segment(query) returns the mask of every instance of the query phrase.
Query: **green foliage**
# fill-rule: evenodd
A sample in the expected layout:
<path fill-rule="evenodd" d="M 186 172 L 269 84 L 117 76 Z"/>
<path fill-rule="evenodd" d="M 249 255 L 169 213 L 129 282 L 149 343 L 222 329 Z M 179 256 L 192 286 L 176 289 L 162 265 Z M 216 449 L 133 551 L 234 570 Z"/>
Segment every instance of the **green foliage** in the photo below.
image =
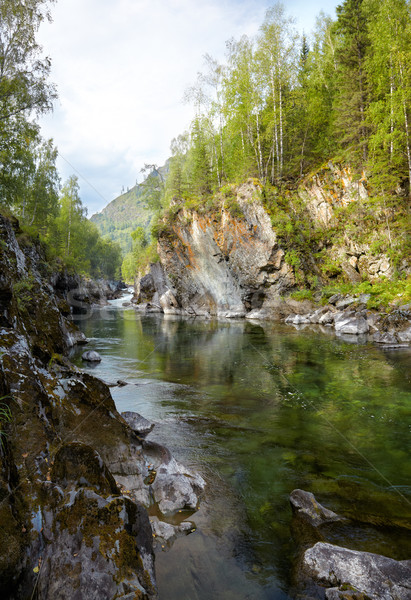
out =
<path fill-rule="evenodd" d="M 357 296 L 361 294 L 368 294 L 371 296 L 367 303 L 367 307 L 371 309 L 378 309 L 404 305 L 411 303 L 411 277 L 403 278 L 399 278 L 392 280 L 383 277 L 374 282 L 366 281 L 357 284 L 349 283 L 337 283 L 330 286 L 325 286 L 322 291 L 323 297 L 326 299 L 330 297 L 335 293 L 350 294 Z"/>
<path fill-rule="evenodd" d="M 6 424 L 11 422 L 11 418 L 12 416 L 10 406 L 3 401 L 10 398 L 9 396 L 4 396 L 0 398 L 0 445 L 4 448 L 4 439 L 8 436 L 4 428 Z"/>
<path fill-rule="evenodd" d="M 22 279 L 14 284 L 13 288 L 14 290 L 14 294 L 17 300 L 17 305 L 20 311 L 27 312 L 34 300 L 36 282 L 31 272 L 26 279 Z"/>

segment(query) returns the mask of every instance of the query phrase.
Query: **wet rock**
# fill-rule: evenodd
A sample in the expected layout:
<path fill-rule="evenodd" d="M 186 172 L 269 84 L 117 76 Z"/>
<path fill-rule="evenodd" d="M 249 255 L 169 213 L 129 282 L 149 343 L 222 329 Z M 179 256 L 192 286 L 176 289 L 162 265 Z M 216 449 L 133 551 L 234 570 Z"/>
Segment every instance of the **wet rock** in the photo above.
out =
<path fill-rule="evenodd" d="M 150 523 L 152 528 L 154 548 L 159 546 L 163 549 L 169 548 L 178 537 L 194 532 L 196 528 L 194 523 L 190 521 L 184 521 L 179 524 L 173 524 L 161 521 L 156 517 L 150 517 Z"/>
<path fill-rule="evenodd" d="M 404 562 L 396 561 L 381 555 L 356 551 L 325 543 L 320 542 L 304 552 L 303 567 L 304 572 L 318 583 L 331 589 L 325 594 L 328 599 L 339 599 L 348 598 L 357 599 L 361 598 L 360 594 L 371 600 L 409 600 L 411 592 L 411 570 L 409 561 Z M 343 595 L 348 591 L 351 595 Z"/>
<path fill-rule="evenodd" d="M 146 435 L 154 429 L 154 424 L 150 422 L 138 413 L 130 411 L 120 413 L 130 427 L 139 435 Z"/>
<path fill-rule="evenodd" d="M 153 477 L 150 484 L 154 499 L 161 513 L 166 516 L 176 513 L 180 510 L 189 509 L 194 510 L 198 508 L 199 502 L 205 487 L 205 481 L 199 474 L 192 471 L 175 460 L 166 448 L 158 444 L 151 442 L 143 441 L 143 452 L 150 464 L 151 470 Z"/>
<path fill-rule="evenodd" d="M 304 490 L 296 489 L 290 494 L 290 501 L 292 508 L 294 514 L 313 526 L 316 527 L 325 523 L 346 520 L 342 517 L 341 517 L 332 511 L 324 507 L 318 502 L 313 494 Z"/>
<path fill-rule="evenodd" d="M 87 351 L 82 354 L 82 360 L 88 362 L 101 362 L 102 359 L 100 355 L 95 351 Z"/>

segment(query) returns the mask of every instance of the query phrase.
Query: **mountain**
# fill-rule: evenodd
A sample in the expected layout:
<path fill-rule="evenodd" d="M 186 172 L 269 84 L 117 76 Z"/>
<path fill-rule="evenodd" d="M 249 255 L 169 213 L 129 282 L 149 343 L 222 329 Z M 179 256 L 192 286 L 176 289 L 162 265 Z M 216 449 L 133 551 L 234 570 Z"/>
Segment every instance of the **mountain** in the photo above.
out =
<path fill-rule="evenodd" d="M 148 206 L 146 198 L 152 198 L 157 194 L 161 195 L 161 191 L 164 187 L 164 183 L 169 171 L 169 160 L 159 168 L 155 165 L 145 165 L 149 172 L 142 184 L 137 184 L 125 193 L 116 198 L 105 207 L 102 211 L 91 216 L 90 220 L 95 223 L 102 235 L 119 244 L 124 255 L 132 250 L 132 242 L 131 233 L 139 226 L 143 227 L 149 234 L 151 227 L 151 222 L 154 215 L 154 210 Z"/>
<path fill-rule="evenodd" d="M 143 192 L 143 184 L 138 184 L 109 203 L 102 211 L 91 216 L 90 220 L 95 223 L 101 234 L 106 237 L 119 244 L 124 254 L 132 250 L 132 243 L 131 232 L 140 226 L 149 231 L 151 221 L 154 213 L 147 205 L 146 201 L 142 198 Z"/>

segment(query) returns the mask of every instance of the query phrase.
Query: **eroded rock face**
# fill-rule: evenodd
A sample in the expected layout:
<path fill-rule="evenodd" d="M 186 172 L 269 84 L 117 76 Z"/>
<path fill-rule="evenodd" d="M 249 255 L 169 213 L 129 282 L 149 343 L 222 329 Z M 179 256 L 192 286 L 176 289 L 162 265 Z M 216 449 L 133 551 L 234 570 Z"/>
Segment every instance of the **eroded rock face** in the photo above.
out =
<path fill-rule="evenodd" d="M 331 589 L 327 590 L 326 597 L 330 599 L 339 598 L 360 598 L 359 593 L 372 600 L 409 600 L 411 593 L 411 566 L 409 561 L 398 561 L 376 554 L 351 550 L 330 544 L 320 542 L 305 552 L 303 564 L 305 572 L 319 583 Z M 351 595 L 347 596 L 347 591 Z"/>
<path fill-rule="evenodd" d="M 259 188 L 251 181 L 238 189 L 236 200 L 242 212 L 242 217 L 234 216 L 224 207 L 212 214 L 207 215 L 181 210 L 172 226 L 172 235 L 162 235 L 159 241 L 161 264 L 151 266 L 150 276 L 145 276 L 139 284 L 138 301 L 159 305 L 164 313 L 185 314 L 234 318 L 244 317 L 248 311 L 263 309 L 265 298 L 269 300 L 292 288 L 295 282 L 292 268 L 284 261 L 285 251 L 278 246 L 276 235 L 271 226 L 270 218 L 262 205 Z"/>

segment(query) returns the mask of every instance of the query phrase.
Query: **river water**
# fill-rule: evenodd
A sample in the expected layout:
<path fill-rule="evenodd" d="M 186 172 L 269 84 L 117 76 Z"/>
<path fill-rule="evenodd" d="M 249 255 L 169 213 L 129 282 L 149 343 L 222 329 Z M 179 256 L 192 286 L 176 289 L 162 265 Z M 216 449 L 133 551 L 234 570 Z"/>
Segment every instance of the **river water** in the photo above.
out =
<path fill-rule="evenodd" d="M 119 412 L 132 409 L 157 424 L 148 438 L 166 445 L 178 460 L 202 473 L 208 485 L 199 511 L 188 518 L 196 524 L 196 532 L 178 539 L 170 548 L 157 552 L 156 563 L 160 600 L 277 600 L 290 598 L 291 568 L 297 545 L 292 535 L 289 495 L 295 487 L 311 491 L 327 508 L 353 516 L 366 514 L 383 527 L 360 526 L 354 535 L 352 530 L 331 541 L 357 549 L 377 552 L 399 559 L 411 558 L 411 539 L 399 525 L 411 523 L 411 466 L 410 455 L 411 423 L 411 350 L 384 350 L 371 344 L 354 344 L 308 328 L 300 332 L 291 326 L 267 323 L 191 320 L 157 315 L 142 316 L 130 308 L 121 308 L 126 297 L 84 318 L 78 323 L 90 341 L 88 348 L 101 353 L 102 363 L 92 366 L 81 362 L 82 347 L 74 351 L 73 362 L 109 383 L 121 379 L 130 385 L 111 388 Z"/>

